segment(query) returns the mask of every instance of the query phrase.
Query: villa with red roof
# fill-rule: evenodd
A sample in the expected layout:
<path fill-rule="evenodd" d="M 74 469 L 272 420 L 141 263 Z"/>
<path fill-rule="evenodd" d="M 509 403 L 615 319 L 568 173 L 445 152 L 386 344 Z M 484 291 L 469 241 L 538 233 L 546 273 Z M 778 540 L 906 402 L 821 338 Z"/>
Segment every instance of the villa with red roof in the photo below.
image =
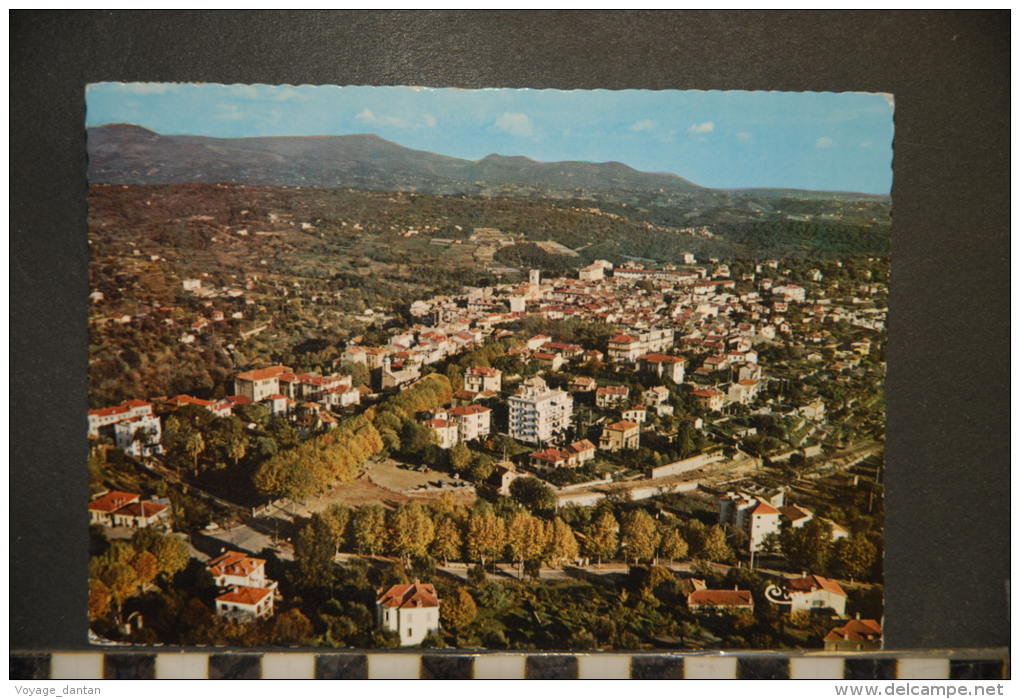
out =
<path fill-rule="evenodd" d="M 467 369 L 464 376 L 464 388 L 477 393 L 488 390 L 498 392 L 501 390 L 501 381 L 502 373 L 496 368 L 476 366 Z"/>
<path fill-rule="evenodd" d="M 120 405 L 103 408 L 88 410 L 88 436 L 94 438 L 99 437 L 100 429 L 124 421 L 153 415 L 152 403 L 140 400 L 133 399 L 122 402 Z"/>
<path fill-rule="evenodd" d="M 824 638 L 824 646 L 826 651 L 847 651 L 880 650 L 882 646 L 882 627 L 878 621 L 871 619 L 853 619 L 842 626 L 832 629 Z"/>
<path fill-rule="evenodd" d="M 781 512 L 762 498 L 740 493 L 728 492 L 719 499 L 719 524 L 730 524 L 746 533 L 748 538 L 748 550 L 752 552 L 765 550 L 766 539 L 773 534 L 778 537 L 780 530 Z"/>
<path fill-rule="evenodd" d="M 613 452 L 623 449 L 638 449 L 640 440 L 640 427 L 637 423 L 625 420 L 621 420 L 604 427 L 600 439 L 599 448 L 608 451 Z"/>
<path fill-rule="evenodd" d="M 791 601 L 791 612 L 823 610 L 830 609 L 840 616 L 845 614 L 847 595 L 837 581 L 817 575 L 807 575 L 803 577 L 786 581 L 786 589 Z"/>
<path fill-rule="evenodd" d="M 647 353 L 638 357 L 639 369 L 643 372 L 661 378 L 665 375 L 678 384 L 684 381 L 686 360 L 677 356 L 659 353 Z"/>
<path fill-rule="evenodd" d="M 227 592 L 215 597 L 216 615 L 235 618 L 241 620 L 251 620 L 259 618 L 268 618 L 272 616 L 274 611 L 274 590 L 267 588 L 244 586 L 237 586 Z"/>
<path fill-rule="evenodd" d="M 415 583 L 392 585 L 377 599 L 377 622 L 380 627 L 398 634 L 401 646 L 410 646 L 420 644 L 429 633 L 438 633 L 440 629 L 440 621 L 439 614 L 440 600 L 434 586 L 415 580 Z"/>
<path fill-rule="evenodd" d="M 217 586 L 222 587 L 238 586 L 261 587 L 268 587 L 265 572 L 265 560 L 248 556 L 243 553 L 235 551 L 227 551 L 208 562 L 207 567 Z"/>
<path fill-rule="evenodd" d="M 141 499 L 139 494 L 120 491 L 109 491 L 92 500 L 88 506 L 89 515 L 91 524 L 113 525 L 113 513 L 128 504 L 137 502 Z"/>
<path fill-rule="evenodd" d="M 732 590 L 724 589 L 698 589 L 688 594 L 687 599 L 688 608 L 693 612 L 709 613 L 736 612 L 753 612 L 754 606 L 753 597 L 750 590 L 740 590 L 736 588 Z"/>
<path fill-rule="evenodd" d="M 490 433 L 491 427 L 491 410 L 487 407 L 475 404 L 454 407 L 448 410 L 448 418 L 456 422 L 458 427 L 458 440 L 463 442 L 484 437 Z"/>
<path fill-rule="evenodd" d="M 279 375 L 293 371 L 288 366 L 277 365 L 243 372 L 237 375 L 234 380 L 234 394 L 248 397 L 251 401 L 258 402 L 273 394 L 281 393 Z"/>

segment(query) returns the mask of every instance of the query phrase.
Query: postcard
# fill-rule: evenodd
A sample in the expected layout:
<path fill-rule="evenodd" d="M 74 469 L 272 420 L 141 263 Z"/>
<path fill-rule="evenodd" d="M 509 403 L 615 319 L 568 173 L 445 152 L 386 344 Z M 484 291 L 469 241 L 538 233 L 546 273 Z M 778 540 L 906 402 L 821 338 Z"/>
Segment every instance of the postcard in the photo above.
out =
<path fill-rule="evenodd" d="M 178 646 L 554 650 L 878 649 L 882 647 L 886 324 L 889 272 L 893 98 L 888 94 L 708 91 L 464 89 L 100 82 L 87 89 L 89 300 L 89 604 L 91 642 Z"/>

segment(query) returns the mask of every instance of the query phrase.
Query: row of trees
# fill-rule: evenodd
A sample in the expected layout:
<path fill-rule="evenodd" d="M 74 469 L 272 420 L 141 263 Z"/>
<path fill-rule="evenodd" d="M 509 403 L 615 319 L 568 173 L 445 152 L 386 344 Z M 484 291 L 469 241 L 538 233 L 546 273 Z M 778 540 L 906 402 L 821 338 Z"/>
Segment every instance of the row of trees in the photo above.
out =
<path fill-rule="evenodd" d="M 483 567 L 501 561 L 516 563 L 522 576 L 526 565 L 534 570 L 544 564 L 558 565 L 585 556 L 599 562 L 617 559 L 638 562 L 653 562 L 660 558 L 674 560 L 692 557 L 725 563 L 735 559 L 721 526 L 706 526 L 698 520 L 657 520 L 641 507 L 617 515 L 608 505 L 587 516 L 578 513 L 590 508 L 570 509 L 561 517 L 548 510 L 532 512 L 513 501 L 503 499 L 494 505 L 480 500 L 471 509 L 445 498 L 425 504 L 413 500 L 389 512 L 377 504 L 352 510 L 336 505 L 312 516 L 300 530 L 295 542 L 295 556 L 310 585 L 325 577 L 338 550 L 371 555 L 393 555 L 401 557 L 407 567 L 417 560 L 476 562 Z"/>
<path fill-rule="evenodd" d="M 337 427 L 327 433 L 316 436 L 291 449 L 278 453 L 263 463 L 254 475 L 254 484 L 260 493 L 273 497 L 281 496 L 293 499 L 300 499 L 323 493 L 333 483 L 349 482 L 355 478 L 360 467 L 368 457 L 378 453 L 383 449 L 384 443 L 382 436 L 366 415 L 362 414 L 342 420 Z"/>

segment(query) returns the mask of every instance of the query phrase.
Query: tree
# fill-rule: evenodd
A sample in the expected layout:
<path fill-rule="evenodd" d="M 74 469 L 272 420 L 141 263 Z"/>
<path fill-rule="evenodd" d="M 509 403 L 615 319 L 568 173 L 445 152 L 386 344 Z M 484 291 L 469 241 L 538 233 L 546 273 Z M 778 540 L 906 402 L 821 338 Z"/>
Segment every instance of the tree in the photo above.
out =
<path fill-rule="evenodd" d="M 660 546 L 660 554 L 664 557 L 671 561 L 685 558 L 688 554 L 689 547 L 678 529 L 674 527 L 669 529 L 663 537 Z"/>
<path fill-rule="evenodd" d="M 491 509 L 487 508 L 480 511 L 473 512 L 469 519 L 466 540 L 467 555 L 470 560 L 479 561 L 484 566 L 487 560 L 497 557 L 505 544 L 504 523 Z"/>
<path fill-rule="evenodd" d="M 546 557 L 554 563 L 573 560 L 577 558 L 579 551 L 577 539 L 572 529 L 560 518 L 556 516 L 547 526 L 548 532 Z"/>
<path fill-rule="evenodd" d="M 188 436 L 184 444 L 184 450 L 188 457 L 192 463 L 192 468 L 196 477 L 198 474 L 198 464 L 200 456 L 204 453 L 206 446 L 204 439 L 201 432 L 195 431 Z"/>
<path fill-rule="evenodd" d="M 463 443 L 458 443 L 449 450 L 449 459 L 450 467 L 453 472 L 460 473 L 469 465 L 472 455 L 471 450 Z"/>
<path fill-rule="evenodd" d="M 115 563 L 103 571 L 101 579 L 108 589 L 116 606 L 118 619 L 119 619 L 124 600 L 134 595 L 138 589 L 139 581 L 134 569 L 128 563 Z"/>
<path fill-rule="evenodd" d="M 351 512 L 349 508 L 339 504 L 332 504 L 326 509 L 317 514 L 329 530 L 336 549 L 339 549 L 345 540 L 348 526 L 351 519 Z"/>
<path fill-rule="evenodd" d="M 519 569 L 519 577 L 523 578 L 524 562 L 540 558 L 545 550 L 546 540 L 543 522 L 528 512 L 519 511 L 512 516 L 506 527 L 507 533 L 506 540 L 511 559 L 518 561 Z"/>
<path fill-rule="evenodd" d="M 405 421 L 402 427 L 400 435 L 401 448 L 405 453 L 412 454 L 420 454 L 431 444 L 436 443 L 438 438 L 435 432 L 432 428 L 409 419 Z"/>
<path fill-rule="evenodd" d="M 443 624 L 452 630 L 461 630 L 471 622 L 477 616 L 477 604 L 467 589 L 462 586 L 458 586 L 454 594 L 443 599 L 440 608 L 440 616 Z"/>
<path fill-rule="evenodd" d="M 172 575 L 185 569 L 190 558 L 190 552 L 185 542 L 173 535 L 165 535 L 152 546 L 151 551 L 156 558 L 159 572 L 168 575 Z"/>
<path fill-rule="evenodd" d="M 840 539 L 833 547 L 833 559 L 835 571 L 837 575 L 844 578 L 857 579 L 865 578 L 873 567 L 877 556 L 877 549 L 874 544 L 861 534 Z"/>
<path fill-rule="evenodd" d="M 719 525 L 713 525 L 707 529 L 700 556 L 710 561 L 724 563 L 734 561 L 735 555 L 732 549 L 726 541 L 725 532 Z"/>
<path fill-rule="evenodd" d="M 100 580 L 92 579 L 89 583 L 88 612 L 90 619 L 97 619 L 103 617 L 109 612 L 112 599 L 112 595 L 107 585 Z"/>
<path fill-rule="evenodd" d="M 435 536 L 435 527 L 428 513 L 418 501 L 412 501 L 401 505 L 391 514 L 390 535 L 390 546 L 393 552 L 405 558 L 405 565 L 409 565 L 411 558 L 416 557 L 420 558 L 427 555 L 429 545 Z"/>
<path fill-rule="evenodd" d="M 599 566 L 604 559 L 611 559 L 616 553 L 619 547 L 618 537 L 619 523 L 610 512 L 605 511 L 595 521 L 590 531 L 587 541 L 587 551 L 588 555 L 596 557 Z"/>
<path fill-rule="evenodd" d="M 819 518 L 815 518 L 798 528 L 788 528 L 781 533 L 780 538 L 783 550 L 790 564 L 795 568 L 821 574 L 827 571 L 832 547 L 831 539 L 832 529 L 829 523 Z"/>
<path fill-rule="evenodd" d="M 291 609 L 273 617 L 269 631 L 269 640 L 276 645 L 290 645 L 307 644 L 313 634 L 312 622 L 298 609 Z"/>
<path fill-rule="evenodd" d="M 494 470 L 494 463 L 492 458 L 486 454 L 478 453 L 472 458 L 464 477 L 476 483 L 481 483 L 490 477 Z"/>
<path fill-rule="evenodd" d="M 448 565 L 449 560 L 459 559 L 461 555 L 462 539 L 460 528 L 452 516 L 443 516 L 436 525 L 434 537 L 430 545 L 429 553 L 435 558 L 443 561 L 444 565 Z"/>
<path fill-rule="evenodd" d="M 374 555 L 384 550 L 387 542 L 387 537 L 385 517 L 385 511 L 380 505 L 371 505 L 357 509 L 354 515 L 352 525 L 354 547 L 357 552 Z"/>
<path fill-rule="evenodd" d="M 547 485 L 538 479 L 531 477 L 522 477 L 514 480 L 510 486 L 510 496 L 516 501 L 533 512 L 553 510 L 557 502 L 556 493 Z"/>
<path fill-rule="evenodd" d="M 294 556 L 302 575 L 306 586 L 311 587 L 327 584 L 331 578 L 333 562 L 336 551 L 336 541 L 329 525 L 320 516 L 313 516 L 309 522 L 300 529 L 294 541 Z"/>
<path fill-rule="evenodd" d="M 655 555 L 659 542 L 660 536 L 653 518 L 644 510 L 636 510 L 624 522 L 621 532 L 622 545 L 625 549 L 628 556 L 633 557 L 635 561 L 646 560 L 651 561 Z"/>
<path fill-rule="evenodd" d="M 159 572 L 157 559 L 154 554 L 148 551 L 141 551 L 132 560 L 131 565 L 137 576 L 140 585 L 144 585 L 153 581 Z"/>

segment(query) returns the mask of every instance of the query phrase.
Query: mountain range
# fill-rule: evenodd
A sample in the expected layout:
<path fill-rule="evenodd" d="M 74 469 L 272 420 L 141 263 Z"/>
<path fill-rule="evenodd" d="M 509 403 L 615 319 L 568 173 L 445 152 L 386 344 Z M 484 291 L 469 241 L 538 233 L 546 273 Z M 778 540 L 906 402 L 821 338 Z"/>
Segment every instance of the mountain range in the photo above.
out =
<path fill-rule="evenodd" d="M 168 184 L 194 182 L 227 182 L 236 184 L 411 191 L 433 194 L 474 194 L 552 198 L 598 198 L 613 201 L 630 201 L 652 197 L 665 202 L 679 198 L 686 200 L 710 200 L 745 196 L 764 197 L 886 200 L 876 195 L 782 189 L 718 190 L 702 187 L 676 174 L 641 172 L 619 162 L 539 162 L 526 157 L 492 154 L 475 161 L 407 148 L 372 134 L 230 138 L 161 134 L 132 124 L 109 124 L 87 129 L 89 182 L 115 184 Z"/>

